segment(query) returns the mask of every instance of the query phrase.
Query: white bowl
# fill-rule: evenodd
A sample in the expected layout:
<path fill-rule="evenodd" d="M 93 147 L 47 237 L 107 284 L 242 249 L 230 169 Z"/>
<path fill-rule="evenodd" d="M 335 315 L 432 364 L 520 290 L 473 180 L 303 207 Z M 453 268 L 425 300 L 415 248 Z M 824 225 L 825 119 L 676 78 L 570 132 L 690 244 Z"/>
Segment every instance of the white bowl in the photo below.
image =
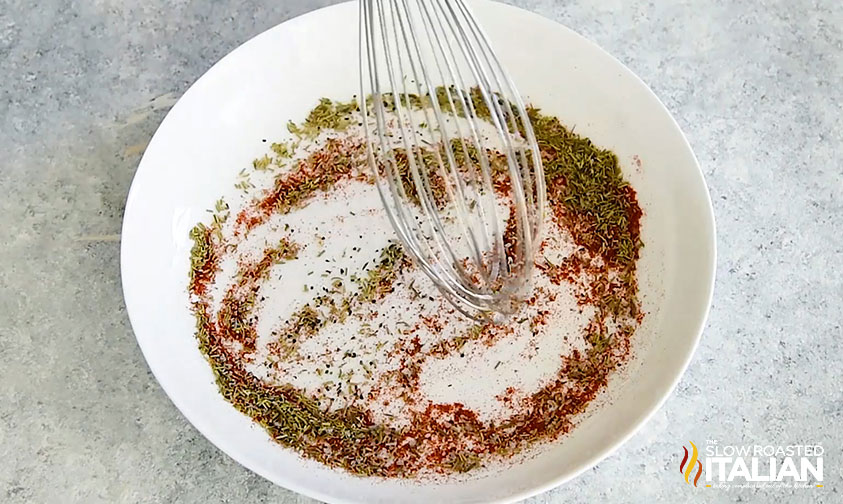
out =
<path fill-rule="evenodd" d="M 484 1 L 475 4 L 475 11 L 526 99 L 619 156 L 625 176 L 637 191 L 644 213 L 639 274 L 643 307 L 648 313 L 635 337 L 636 354 L 629 366 L 610 381 L 607 393 L 592 405 L 578 427 L 535 457 L 499 473 L 463 481 L 417 482 L 355 477 L 302 458 L 270 440 L 267 434 L 224 400 L 217 390 L 209 366 L 198 350 L 185 290 L 190 246 L 188 231 L 196 222 L 207 218 L 206 209 L 233 184 L 235 171 L 265 150 L 260 139 L 280 137 L 288 119 L 301 120 L 321 96 L 345 99 L 357 93 L 357 3 L 351 2 L 321 9 L 283 23 L 245 43 L 215 65 L 190 88 L 168 114 L 148 146 L 129 193 L 123 224 L 121 263 L 125 300 L 137 340 L 154 374 L 178 409 L 214 444 L 247 468 L 282 486 L 328 502 L 446 502 L 455 503 L 509 501 L 525 498 L 559 485 L 597 463 L 630 437 L 665 400 L 682 374 L 698 342 L 712 297 L 715 257 L 714 221 L 708 192 L 693 153 L 674 120 L 652 92 L 634 74 L 594 44 L 559 24 L 518 8 Z"/>

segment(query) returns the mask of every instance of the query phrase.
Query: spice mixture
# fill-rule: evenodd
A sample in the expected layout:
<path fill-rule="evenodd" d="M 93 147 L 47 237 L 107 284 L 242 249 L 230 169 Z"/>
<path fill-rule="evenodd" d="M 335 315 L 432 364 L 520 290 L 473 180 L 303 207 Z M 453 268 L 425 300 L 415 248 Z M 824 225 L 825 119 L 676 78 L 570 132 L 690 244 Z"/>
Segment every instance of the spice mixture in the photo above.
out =
<path fill-rule="evenodd" d="M 543 159 L 550 207 L 532 281 L 533 294 L 506 323 L 477 323 L 458 315 L 396 243 L 369 173 L 357 105 L 323 99 L 302 124 L 288 124 L 292 139 L 275 144 L 238 177 L 239 198 L 217 202 L 210 222 L 197 224 L 192 232 L 189 290 L 201 350 L 210 363 L 223 397 L 264 427 L 273 439 L 309 458 L 361 475 L 404 477 L 469 471 L 499 462 L 563 435 L 607 384 L 610 374 L 629 359 L 632 336 L 642 320 L 636 277 L 641 212 L 633 189 L 623 180 L 616 156 L 565 128 L 556 118 L 528 109 Z M 431 97 L 411 97 L 411 106 L 426 107 Z M 458 121 L 463 110 L 447 110 Z"/>

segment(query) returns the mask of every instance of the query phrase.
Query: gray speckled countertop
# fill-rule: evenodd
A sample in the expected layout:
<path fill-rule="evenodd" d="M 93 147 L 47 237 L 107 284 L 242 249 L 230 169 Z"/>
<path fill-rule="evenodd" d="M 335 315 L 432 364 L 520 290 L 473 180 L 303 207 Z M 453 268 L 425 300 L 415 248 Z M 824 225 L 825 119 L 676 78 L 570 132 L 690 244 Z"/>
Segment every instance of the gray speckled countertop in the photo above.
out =
<path fill-rule="evenodd" d="M 834 0 L 584 1 L 522 0 L 515 3 L 570 26 L 600 44 L 645 80 L 674 114 L 698 156 L 710 188 L 718 225 L 718 276 L 712 312 L 702 342 L 677 390 L 646 426 L 612 456 L 567 485 L 532 499 L 529 503 L 735 501 L 843 502 L 843 176 L 843 4 Z M 277 487 L 244 469 L 207 442 L 175 409 L 152 377 L 135 342 L 124 307 L 119 278 L 119 234 L 125 197 L 144 146 L 175 99 L 216 60 L 263 29 L 329 2 L 315 1 L 49 0 L 41 2 L 0 1 L 0 318 L 0 503 L 119 502 L 245 502 L 302 503 L 314 501 Z M 822 443 L 826 450 L 824 488 L 801 490 L 691 490 L 677 474 L 682 443 L 704 439 L 761 444 Z"/>

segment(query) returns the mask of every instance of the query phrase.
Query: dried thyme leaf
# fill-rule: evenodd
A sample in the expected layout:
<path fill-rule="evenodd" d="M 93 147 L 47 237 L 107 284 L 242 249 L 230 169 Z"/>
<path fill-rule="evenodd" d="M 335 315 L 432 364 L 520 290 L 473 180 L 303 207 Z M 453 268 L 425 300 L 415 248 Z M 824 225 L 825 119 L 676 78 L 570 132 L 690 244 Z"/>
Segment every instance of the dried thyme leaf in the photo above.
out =
<path fill-rule="evenodd" d="M 291 121 L 288 123 L 287 127 L 290 132 L 300 138 L 306 138 L 311 139 L 317 137 L 322 130 L 344 131 L 353 123 L 352 116 L 357 110 L 357 105 L 355 100 L 345 103 L 331 100 L 327 98 L 322 98 L 319 103 L 310 113 L 306 119 L 302 124 L 298 125 Z"/>
<path fill-rule="evenodd" d="M 189 276 L 189 288 L 192 292 L 197 289 L 198 284 L 211 282 L 218 267 L 219 260 L 214 249 L 212 238 L 213 230 L 200 223 L 190 230 L 189 236 L 194 242 L 190 252 L 190 258 L 191 266 Z"/>
<path fill-rule="evenodd" d="M 393 243 L 385 247 L 382 252 L 379 263 L 373 268 L 368 271 L 365 278 L 359 279 L 360 289 L 358 300 L 362 303 L 374 301 L 381 298 L 384 295 L 392 290 L 392 283 L 396 276 L 399 265 L 408 260 L 402 247 L 398 243 Z"/>
<path fill-rule="evenodd" d="M 465 473 L 474 469 L 480 467 L 480 458 L 474 453 L 467 452 L 465 453 L 458 453 L 453 455 L 446 465 L 456 472 L 461 473 Z"/>
<path fill-rule="evenodd" d="M 265 154 L 262 158 L 258 158 L 253 161 L 253 168 L 259 171 L 263 171 L 267 170 L 272 163 L 272 158 Z"/>
<path fill-rule="evenodd" d="M 276 143 L 272 143 L 270 147 L 279 159 L 286 158 L 291 158 L 293 155 L 294 149 L 290 146 L 289 142 L 280 142 Z"/>
<path fill-rule="evenodd" d="M 580 137 L 564 127 L 557 118 L 543 115 L 535 108 L 528 108 L 528 114 L 534 128 L 538 144 L 542 150 L 553 154 L 543 161 L 548 191 L 548 199 L 553 203 L 561 203 L 574 217 L 582 229 L 576 234 L 590 250 L 602 252 L 608 259 L 621 265 L 629 264 L 637 258 L 641 242 L 639 238 L 637 219 L 640 215 L 640 208 L 631 208 L 628 183 L 623 179 L 618 160 L 613 152 L 596 147 L 588 138 Z"/>

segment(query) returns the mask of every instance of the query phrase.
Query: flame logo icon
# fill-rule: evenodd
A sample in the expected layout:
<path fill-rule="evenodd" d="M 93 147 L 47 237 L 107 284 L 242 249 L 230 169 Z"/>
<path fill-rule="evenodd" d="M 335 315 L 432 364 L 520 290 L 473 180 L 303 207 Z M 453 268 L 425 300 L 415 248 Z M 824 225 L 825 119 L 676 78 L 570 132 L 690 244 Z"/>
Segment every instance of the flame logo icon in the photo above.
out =
<path fill-rule="evenodd" d="M 692 452 L 689 459 L 689 452 L 687 448 L 683 446 L 684 456 L 680 464 L 680 473 L 684 475 L 685 483 L 691 483 L 689 479 L 696 465 L 696 474 L 693 480 L 694 487 L 696 487 L 702 473 L 702 467 L 701 463 L 698 459 L 698 450 L 695 444 L 689 441 L 689 442 L 692 447 Z"/>

